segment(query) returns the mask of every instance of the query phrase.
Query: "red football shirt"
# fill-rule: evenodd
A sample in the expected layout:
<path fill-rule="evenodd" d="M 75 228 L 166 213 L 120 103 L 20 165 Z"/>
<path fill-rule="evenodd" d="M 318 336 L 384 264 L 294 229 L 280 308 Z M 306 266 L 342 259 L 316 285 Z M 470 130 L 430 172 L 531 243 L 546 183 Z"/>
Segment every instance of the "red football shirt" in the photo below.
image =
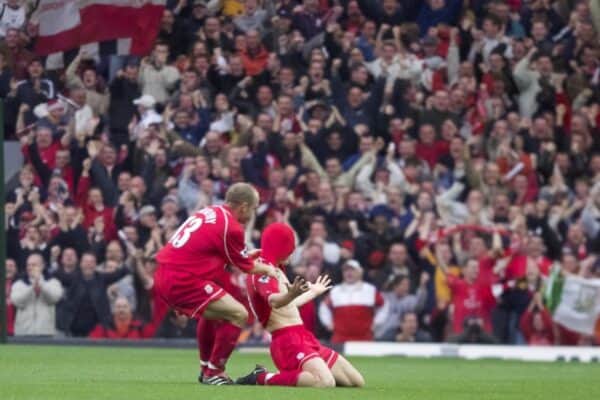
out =
<path fill-rule="evenodd" d="M 271 313 L 271 307 L 268 301 L 270 295 L 273 294 L 279 293 L 279 283 L 277 279 L 264 275 L 261 276 L 254 274 L 246 276 L 247 291 L 250 307 L 262 325 L 267 326 Z"/>
<path fill-rule="evenodd" d="M 253 263 L 248 254 L 244 239 L 244 228 L 235 218 L 227 206 L 211 206 L 203 209 L 193 214 L 182 224 L 169 241 L 159 252 L 156 257 L 157 261 L 162 267 L 178 271 L 187 272 L 206 280 L 214 279 L 222 275 L 227 264 L 232 265 L 245 272 L 253 269 Z"/>
<path fill-rule="evenodd" d="M 491 308 L 495 302 L 489 286 L 477 282 L 470 284 L 464 280 L 448 274 L 447 278 L 448 284 L 452 292 L 452 300 L 454 308 L 453 330 L 458 333 L 463 332 L 463 323 L 465 318 L 471 316 L 483 318 L 485 331 L 491 331 L 491 319 L 490 321 Z"/>

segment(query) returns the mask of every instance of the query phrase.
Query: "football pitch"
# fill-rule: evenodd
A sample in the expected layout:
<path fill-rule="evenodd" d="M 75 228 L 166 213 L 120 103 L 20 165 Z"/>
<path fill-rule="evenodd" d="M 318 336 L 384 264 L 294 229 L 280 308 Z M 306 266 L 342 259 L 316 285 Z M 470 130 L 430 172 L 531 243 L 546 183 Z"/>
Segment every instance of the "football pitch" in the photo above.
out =
<path fill-rule="evenodd" d="M 366 378 L 366 387 L 361 389 L 317 389 L 266 387 L 213 387 L 201 386 L 196 382 L 197 360 L 195 350 L 166 349 L 6 345 L 0 347 L 0 400 L 33 399 L 37 400 L 134 399 L 185 400 L 191 399 L 242 400 L 397 399 L 436 400 L 463 399 L 504 399 L 535 400 L 600 399 L 600 365 L 573 363 L 528 363 L 492 360 L 470 361 L 454 359 L 417 359 L 396 357 L 370 358 L 357 357 L 351 359 Z M 266 354 L 242 354 L 237 352 L 229 363 L 229 372 L 234 377 L 249 372 L 257 362 L 273 367 Z"/>

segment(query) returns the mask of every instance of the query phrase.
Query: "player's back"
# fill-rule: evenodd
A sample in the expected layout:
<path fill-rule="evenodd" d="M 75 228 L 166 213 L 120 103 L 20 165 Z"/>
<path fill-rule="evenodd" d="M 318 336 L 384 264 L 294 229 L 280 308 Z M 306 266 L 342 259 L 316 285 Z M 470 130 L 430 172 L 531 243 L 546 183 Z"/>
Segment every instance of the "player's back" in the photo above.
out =
<path fill-rule="evenodd" d="M 167 243 L 158 253 L 156 257 L 157 261 L 162 267 L 189 273 L 206 278 L 211 278 L 223 273 L 224 268 L 228 264 L 234 265 L 242 269 L 246 269 L 249 262 L 245 249 L 243 227 L 231 214 L 226 206 L 211 206 L 203 209 L 193 214 L 180 226 Z"/>

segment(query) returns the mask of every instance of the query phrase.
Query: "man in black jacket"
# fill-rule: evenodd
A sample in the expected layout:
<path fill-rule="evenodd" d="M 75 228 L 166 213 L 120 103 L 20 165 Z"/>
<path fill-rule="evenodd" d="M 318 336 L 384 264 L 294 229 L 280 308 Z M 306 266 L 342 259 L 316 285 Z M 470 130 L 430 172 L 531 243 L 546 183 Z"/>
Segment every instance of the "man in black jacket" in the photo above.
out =
<path fill-rule="evenodd" d="M 44 72 L 44 68 L 41 59 L 36 58 L 28 65 L 28 79 L 18 82 L 14 92 L 9 94 L 9 98 L 14 105 L 14 109 L 18 110 L 22 104 L 27 104 L 29 108 L 25 117 L 25 124 L 28 125 L 36 121 L 36 117 L 33 113 L 34 108 L 38 105 L 47 101 L 55 98 L 56 94 L 54 85 L 51 80 L 43 78 Z"/>
<path fill-rule="evenodd" d="M 106 144 L 100 149 L 95 148 L 89 153 L 93 160 L 91 165 L 90 174 L 93 182 L 101 191 L 104 199 L 105 205 L 112 207 L 116 206 L 119 198 L 119 194 L 117 182 L 120 174 L 124 169 L 123 163 L 119 163 L 117 149 L 111 144 Z"/>
<path fill-rule="evenodd" d="M 111 320 L 111 315 L 107 292 L 107 287 L 127 275 L 129 271 L 123 267 L 111 273 L 104 273 L 96 272 L 97 261 L 94 253 L 84 253 L 81 258 L 80 271 L 76 274 L 71 274 L 63 276 L 67 281 L 63 283 L 68 289 L 57 320 L 59 329 L 70 335 L 82 337 L 88 336 L 92 329 L 98 324 L 109 324 Z"/>
<path fill-rule="evenodd" d="M 138 63 L 135 58 L 131 58 L 127 62 L 124 69 L 118 72 L 116 77 L 110 85 L 110 92 L 111 98 L 109 110 L 109 124 L 111 140 L 115 145 L 119 146 L 123 144 L 128 144 L 129 140 L 128 126 L 136 111 L 136 107 L 132 102 L 142 95 L 137 81 L 138 71 Z"/>
<path fill-rule="evenodd" d="M 82 224 L 82 216 L 73 205 L 67 205 L 58 210 L 59 224 L 59 232 L 53 239 L 49 247 L 58 246 L 63 249 L 71 246 L 80 255 L 89 249 L 90 245 L 89 245 L 87 233 Z"/>

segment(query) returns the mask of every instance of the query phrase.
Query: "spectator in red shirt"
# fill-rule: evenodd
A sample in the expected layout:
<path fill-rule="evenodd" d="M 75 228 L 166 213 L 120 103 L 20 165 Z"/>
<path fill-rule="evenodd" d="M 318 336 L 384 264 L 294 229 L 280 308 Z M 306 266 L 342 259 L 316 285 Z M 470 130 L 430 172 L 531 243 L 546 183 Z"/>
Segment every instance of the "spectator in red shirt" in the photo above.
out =
<path fill-rule="evenodd" d="M 260 34 L 257 30 L 251 29 L 246 34 L 246 49 L 242 51 L 241 56 L 244 69 L 249 76 L 255 76 L 264 71 L 268 61 L 269 53 L 260 42 Z"/>
<path fill-rule="evenodd" d="M 546 346 L 554 344 L 553 323 L 550 314 L 544 306 L 542 300 L 541 294 L 538 291 L 534 296 L 527 310 L 522 315 L 520 321 L 520 329 L 528 345 L 541 345 Z"/>
<path fill-rule="evenodd" d="M 343 266 L 343 282 L 332 289 L 328 297 L 319 306 L 319 317 L 321 322 L 332 334 L 331 343 L 342 343 L 348 341 L 366 341 L 373 340 L 373 329 L 377 311 L 384 303 L 383 295 L 372 285 L 363 281 L 363 267 L 355 260 L 348 260 Z"/>
<path fill-rule="evenodd" d="M 524 245 L 524 251 L 516 254 L 511 258 L 506 267 L 504 278 L 507 280 L 513 280 L 525 277 L 527 272 L 527 263 L 533 263 L 538 267 L 541 274 L 547 277 L 552 261 L 544 255 L 544 243 L 541 237 L 534 234 L 531 234 L 526 237 Z"/>
<path fill-rule="evenodd" d="M 436 132 L 434 126 L 430 124 L 423 124 L 419 130 L 419 141 L 416 148 L 416 155 L 421 159 L 425 160 L 429 165 L 432 170 L 442 152 L 440 151 L 440 147 L 436 141 Z"/>
<path fill-rule="evenodd" d="M 89 335 L 90 338 L 99 339 L 140 339 L 152 337 L 156 329 L 153 324 L 145 324 L 138 320 L 133 318 L 131 306 L 125 297 L 118 297 L 114 304 L 111 323 L 107 325 L 98 324 Z"/>
<path fill-rule="evenodd" d="M 56 155 L 59 150 L 64 149 L 70 144 L 70 135 L 65 135 L 59 140 L 54 139 L 53 136 L 52 129 L 47 126 L 41 125 L 36 128 L 33 135 L 30 134 L 21 138 L 22 152 L 26 161 L 31 162 L 32 160 L 32 155 L 30 152 L 30 144 L 35 140 L 35 148 L 42 163 L 52 171 L 56 166 Z"/>
<path fill-rule="evenodd" d="M 453 331 L 457 333 L 462 333 L 464 328 L 466 318 L 473 317 L 481 319 L 485 331 L 491 331 L 490 311 L 494 301 L 489 285 L 478 282 L 479 270 L 479 262 L 475 259 L 469 259 L 464 267 L 462 272 L 463 278 L 458 278 L 450 274 L 446 274 L 447 281 L 452 294 L 452 303 L 454 311 L 453 320 Z M 445 273 L 446 267 L 439 264 Z"/>
<path fill-rule="evenodd" d="M 117 231 L 114 220 L 115 213 L 114 208 L 105 206 L 101 190 L 97 188 L 91 188 L 88 193 L 88 197 L 87 201 L 83 206 L 84 219 L 83 224 L 84 228 L 88 231 L 91 227 L 98 226 L 103 227 L 102 234 L 105 242 L 112 240 L 117 238 Z M 101 224 L 98 220 L 101 219 Z"/>

